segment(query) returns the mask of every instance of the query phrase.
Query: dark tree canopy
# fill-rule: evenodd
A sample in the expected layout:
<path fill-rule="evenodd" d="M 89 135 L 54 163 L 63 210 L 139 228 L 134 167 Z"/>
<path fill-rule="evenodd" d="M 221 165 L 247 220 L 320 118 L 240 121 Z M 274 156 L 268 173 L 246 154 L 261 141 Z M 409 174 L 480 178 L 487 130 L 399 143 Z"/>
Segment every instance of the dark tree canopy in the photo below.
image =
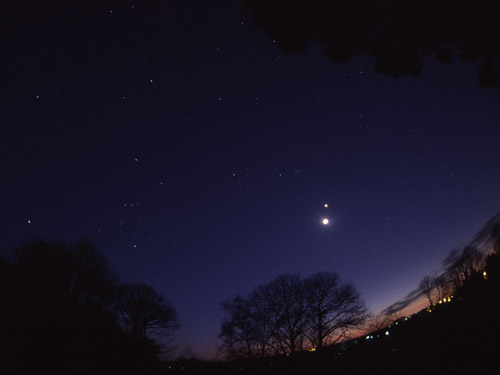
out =
<path fill-rule="evenodd" d="M 455 292 L 462 290 L 466 286 L 475 278 L 479 277 L 480 270 L 483 268 L 484 256 L 478 249 L 472 246 L 465 246 L 457 260 L 448 268 L 447 272 L 454 286 Z"/>
<path fill-rule="evenodd" d="M 327 344 L 331 344 L 345 337 L 346 332 L 352 328 L 360 326 L 367 318 L 367 311 L 356 288 L 352 282 L 342 282 L 338 274 L 331 272 L 321 272 L 310 277 L 305 280 L 305 284 L 307 300 L 309 325 L 307 331 L 309 340 L 317 347 L 321 348 Z"/>
<path fill-rule="evenodd" d="M 237 296 L 222 303 L 221 308 L 225 315 L 221 325 L 221 330 L 219 337 L 222 341 L 221 350 L 230 358 L 239 358 L 244 357 L 248 358 L 259 357 L 263 357 L 271 351 L 275 351 L 275 345 L 274 334 L 275 330 L 273 322 L 268 315 L 267 306 L 262 304 L 255 294 L 247 298 Z"/>
<path fill-rule="evenodd" d="M 317 43 L 322 46 L 326 56 L 336 62 L 344 62 L 355 56 L 373 56 L 375 60 L 375 68 L 377 72 L 397 77 L 403 75 L 419 75 L 423 67 L 423 59 L 433 55 L 441 62 L 450 63 L 456 54 L 463 62 L 482 61 L 478 78 L 481 85 L 485 87 L 500 87 L 500 4 L 498 0 L 424 0 L 420 1 L 406 0 L 244 0 L 245 7 L 252 13 L 256 27 L 267 33 L 280 49 L 287 54 L 304 50 L 310 43 Z"/>
<path fill-rule="evenodd" d="M 20 276 L 19 282 L 23 284 L 27 291 L 34 294 L 30 297 L 46 301 L 66 301 L 80 305 L 93 305 L 107 309 L 111 308 L 115 288 L 118 283 L 118 276 L 110 269 L 104 256 L 96 247 L 92 241 L 84 238 L 70 244 L 58 241 L 35 239 L 29 241 L 14 249 L 13 265 Z"/>
<path fill-rule="evenodd" d="M 300 340 L 305 330 L 306 304 L 306 296 L 302 281 L 299 275 L 293 274 L 285 274 L 279 276 L 271 282 L 256 289 L 255 293 L 259 295 L 259 302 L 268 307 L 267 311 L 275 326 L 275 335 L 281 350 L 285 351 L 294 352 L 300 348 Z"/>
<path fill-rule="evenodd" d="M 219 336 L 222 341 L 221 350 L 229 359 L 240 358 L 264 357 L 277 354 L 292 353 L 312 347 L 320 349 L 343 338 L 348 330 L 359 327 L 367 317 L 366 308 L 355 286 L 349 282 L 342 282 L 336 273 L 325 272 L 316 274 L 306 279 L 294 274 L 283 274 L 266 284 L 259 286 L 247 297 L 237 296 L 226 301 L 221 305 L 224 315 Z"/>
<path fill-rule="evenodd" d="M 179 327 L 176 311 L 169 301 L 167 301 L 151 287 L 149 285 L 142 283 L 135 284 L 134 283 L 120 285 L 118 293 L 117 311 L 122 323 L 126 328 L 139 342 L 150 343 L 163 346 L 164 350 L 168 351 L 172 349 L 167 346 L 168 341 Z"/>
<path fill-rule="evenodd" d="M 59 241 L 36 239 L 25 242 L 13 249 L 11 258 L 0 258 L 0 297 L 2 304 L 0 311 L 0 353 L 2 370 L 7 373 L 39 373 L 105 374 L 114 373 L 133 374 L 144 373 L 144 368 L 155 363 L 163 343 L 151 334 L 156 330 L 170 329 L 169 334 L 177 327 L 175 309 L 150 287 L 144 284 L 120 284 L 118 276 L 109 267 L 106 259 L 92 241 L 84 238 L 70 244 Z M 146 334 L 151 341 L 142 340 Z M 125 317 L 134 318 L 133 323 Z"/>
<path fill-rule="evenodd" d="M 433 303 L 433 296 L 435 284 L 435 279 L 431 276 L 426 276 L 419 282 L 419 287 L 423 294 L 428 298 L 429 304 L 430 305 L 434 304 Z"/>

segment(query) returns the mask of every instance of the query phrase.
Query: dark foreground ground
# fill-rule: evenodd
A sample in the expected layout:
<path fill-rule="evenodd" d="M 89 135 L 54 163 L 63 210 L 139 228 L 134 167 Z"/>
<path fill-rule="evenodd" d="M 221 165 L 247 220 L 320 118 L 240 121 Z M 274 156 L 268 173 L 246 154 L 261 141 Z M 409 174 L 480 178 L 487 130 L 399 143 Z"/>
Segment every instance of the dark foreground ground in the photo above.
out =
<path fill-rule="evenodd" d="M 39 304 L 32 302 L 26 293 L 19 293 L 30 289 L 12 288 L 9 282 L 9 268 L 4 266 L 4 282 L 0 283 L 4 304 L 0 310 L 0 374 L 13 375 L 46 373 L 50 374 L 93 375 L 135 375 L 260 374 L 444 374 L 500 374 L 500 252 L 489 260 L 486 279 L 481 273 L 474 273 L 468 280 L 466 285 L 455 292 L 451 302 L 435 305 L 368 336 L 348 341 L 313 352 L 303 352 L 278 357 L 215 363 L 196 360 L 179 360 L 175 362 L 159 362 L 150 348 L 135 341 L 115 323 L 85 305 L 63 304 L 56 298 L 52 304 L 47 303 L 47 297 Z M 37 302 L 36 295 L 30 297 Z"/>

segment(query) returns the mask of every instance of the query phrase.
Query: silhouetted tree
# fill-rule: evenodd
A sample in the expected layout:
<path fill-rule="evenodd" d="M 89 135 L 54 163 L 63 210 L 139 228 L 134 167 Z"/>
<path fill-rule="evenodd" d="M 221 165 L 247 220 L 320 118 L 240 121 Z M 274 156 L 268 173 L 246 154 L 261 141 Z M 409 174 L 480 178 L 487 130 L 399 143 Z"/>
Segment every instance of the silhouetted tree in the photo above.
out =
<path fill-rule="evenodd" d="M 260 357 L 283 353 L 292 353 L 304 349 L 305 340 L 309 340 L 312 345 L 320 348 L 329 343 L 337 341 L 350 329 L 360 326 L 367 317 L 366 309 L 353 283 L 342 283 L 336 273 L 325 272 L 314 275 L 304 281 L 299 275 L 291 274 L 280 275 L 269 283 L 256 287 L 248 298 L 237 296 L 228 300 L 221 304 L 224 315 L 219 336 L 222 341 L 220 348 L 227 358 Z"/>
<path fill-rule="evenodd" d="M 120 285 L 116 309 L 119 316 L 120 320 L 127 331 L 140 342 L 146 344 L 152 344 L 163 350 L 166 355 L 173 349 L 169 345 L 169 341 L 180 325 L 178 321 L 176 311 L 169 301 L 167 301 L 150 286 L 143 283 L 130 283 Z"/>
<path fill-rule="evenodd" d="M 336 62 L 344 62 L 355 56 L 373 56 L 375 60 L 375 68 L 377 72 L 397 77 L 401 75 L 417 75 L 421 72 L 425 58 L 434 55 L 441 62 L 449 63 L 456 54 L 463 62 L 482 61 L 478 78 L 481 85 L 485 87 L 500 86 L 500 2 L 495 0 L 423 0 L 419 1 L 401 0 L 244 0 L 245 7 L 253 14 L 255 27 L 266 32 L 281 51 L 289 53 L 305 50 L 310 43 L 317 43 L 322 47 L 326 56 Z"/>
<path fill-rule="evenodd" d="M 272 342 L 269 326 L 267 323 L 267 317 L 262 316 L 259 311 L 253 303 L 252 298 L 244 298 L 237 296 L 222 303 L 221 306 L 222 310 L 226 315 L 222 322 L 219 337 L 222 341 L 221 351 L 224 352 L 229 359 L 263 357 L 269 354 L 270 343 Z"/>
<path fill-rule="evenodd" d="M 0 298 L 2 305 L 0 312 L 0 366 L 5 372 L 18 374 L 43 372 L 80 374 L 143 373 L 146 363 L 152 364 L 155 356 L 143 357 L 140 353 L 149 350 L 149 345 L 142 343 L 121 327 L 118 321 L 117 299 L 118 295 L 118 276 L 111 271 L 104 256 L 89 239 L 82 239 L 69 244 L 59 241 L 34 239 L 21 244 L 13 249 L 10 259 L 0 259 Z"/>
<path fill-rule="evenodd" d="M 256 287 L 248 298 L 236 297 L 224 302 L 221 306 L 223 311 L 226 315 L 221 324 L 221 332 L 219 336 L 222 340 L 221 350 L 229 357 L 261 357 L 272 354 L 289 352 L 293 353 L 302 348 L 304 333 L 306 326 L 306 295 L 303 280 L 297 275 L 285 274 L 279 276 L 270 283 Z"/>
<path fill-rule="evenodd" d="M 493 293 L 497 292 L 500 288 L 500 223 L 494 226 L 491 237 L 492 252 L 486 257 L 485 262 L 485 271 L 487 274 L 487 279 L 490 286 L 492 285 Z"/>
<path fill-rule="evenodd" d="M 264 312 L 265 306 L 258 306 L 255 299 L 251 295 L 248 299 L 237 296 L 228 300 L 221 304 L 221 308 L 226 315 L 222 322 L 219 337 L 222 341 L 222 346 L 219 348 L 229 359 L 263 357 L 269 354 L 272 349 L 273 337 L 273 327 L 268 317 Z"/>
<path fill-rule="evenodd" d="M 434 290 L 437 300 L 442 300 L 446 297 L 450 295 L 450 281 L 446 274 L 442 274 L 434 278 Z"/>
<path fill-rule="evenodd" d="M 252 331 L 253 329 L 252 337 L 254 345 L 254 352 L 258 357 L 262 358 L 271 353 L 279 353 L 279 349 L 277 337 L 277 328 L 276 321 L 273 320 L 273 307 L 267 304 L 261 304 L 262 300 L 260 298 L 259 293 L 254 292 L 249 297 L 249 303 L 252 319 Z"/>
<path fill-rule="evenodd" d="M 399 311 L 391 311 L 386 313 L 381 313 L 373 315 L 367 318 L 366 330 L 369 332 L 377 331 L 382 329 L 394 323 L 403 317 Z"/>
<path fill-rule="evenodd" d="M 496 223 L 498 224 L 495 224 L 492 230 L 491 238 L 490 239 L 492 251 L 493 253 L 500 254 L 500 223 Z"/>
<path fill-rule="evenodd" d="M 435 280 L 433 277 L 429 276 L 425 276 L 419 283 L 419 287 L 423 294 L 428 298 L 429 304 L 429 305 L 433 305 L 433 296 L 435 288 Z"/>
<path fill-rule="evenodd" d="M 484 256 L 478 249 L 472 246 L 466 246 L 456 261 L 448 268 L 447 272 L 454 286 L 455 292 L 463 291 L 471 283 L 475 283 L 482 279 L 480 272 L 484 264 Z"/>
<path fill-rule="evenodd" d="M 254 293 L 253 297 L 260 306 L 265 306 L 265 313 L 269 315 L 274 327 L 274 335 L 280 350 L 280 351 L 293 353 L 302 348 L 304 331 L 306 327 L 306 295 L 304 285 L 299 275 L 293 274 L 284 274 L 279 276 L 268 284 L 257 288 Z"/>
<path fill-rule="evenodd" d="M 368 332 L 380 330 L 388 325 L 387 322 L 387 315 L 383 313 L 378 313 L 380 314 L 375 314 L 370 316 L 368 320 L 366 322 L 366 329 Z"/>
<path fill-rule="evenodd" d="M 105 258 L 92 241 L 83 238 L 75 242 L 67 245 L 62 242 L 34 239 L 15 249 L 13 265 L 22 276 L 23 281 L 28 289 L 36 293 L 36 297 L 46 300 L 70 301 L 75 304 L 86 305 L 92 304 L 104 308 L 111 308 L 114 292 L 118 282 L 118 276 L 111 271 Z"/>
<path fill-rule="evenodd" d="M 305 280 L 306 298 L 307 302 L 308 336 L 312 344 L 320 349 L 327 343 L 336 342 L 343 337 L 348 330 L 359 326 L 367 319 L 367 310 L 362 301 L 359 293 L 351 282 L 342 283 L 338 274 L 331 272 L 323 272 L 313 275 Z"/>
<path fill-rule="evenodd" d="M 222 351 L 226 353 L 229 359 L 234 359 L 244 357 L 250 358 L 254 357 L 253 342 L 253 323 L 254 319 L 248 301 L 239 296 L 237 296 L 221 304 L 221 308 L 227 317 L 223 319 L 221 326 L 221 332 L 218 337 L 223 340 Z"/>
<path fill-rule="evenodd" d="M 111 271 L 107 261 L 103 254 L 99 251 L 91 240 L 83 238 L 70 245 L 69 251 L 72 253 L 73 273 L 69 290 L 70 297 L 75 302 L 81 304 L 99 304 L 102 308 L 111 309 L 112 303 L 115 297 L 115 293 L 119 278 L 117 274 Z"/>

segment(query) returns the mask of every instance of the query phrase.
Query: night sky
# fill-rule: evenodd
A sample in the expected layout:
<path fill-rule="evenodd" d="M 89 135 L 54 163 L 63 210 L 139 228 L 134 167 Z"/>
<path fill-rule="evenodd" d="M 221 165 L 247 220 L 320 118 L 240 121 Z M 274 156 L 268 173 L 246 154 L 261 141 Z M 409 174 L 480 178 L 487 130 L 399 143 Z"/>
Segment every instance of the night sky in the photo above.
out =
<path fill-rule="evenodd" d="M 148 283 L 174 304 L 182 326 L 174 340 L 181 351 L 188 345 L 197 356 L 214 355 L 221 317 L 220 302 L 237 294 L 247 295 L 254 287 L 287 272 L 307 276 L 320 271 L 337 271 L 344 280 L 354 281 L 371 311 L 377 312 L 410 293 L 424 276 L 434 271 L 454 246 L 463 245 L 500 209 L 500 90 L 482 88 L 477 81 L 477 63 L 465 64 L 455 59 L 449 66 L 429 58 L 420 76 L 394 78 L 374 73 L 372 57 L 356 57 L 345 64 L 332 63 L 313 44 L 304 53 L 282 54 L 270 37 L 253 26 L 251 17 L 237 1 L 110 1 L 42 2 L 22 1 L 3 10 L 0 109 L 0 144 L 2 252 L 34 236 L 71 241 L 85 235 L 95 241 L 124 281 Z"/>

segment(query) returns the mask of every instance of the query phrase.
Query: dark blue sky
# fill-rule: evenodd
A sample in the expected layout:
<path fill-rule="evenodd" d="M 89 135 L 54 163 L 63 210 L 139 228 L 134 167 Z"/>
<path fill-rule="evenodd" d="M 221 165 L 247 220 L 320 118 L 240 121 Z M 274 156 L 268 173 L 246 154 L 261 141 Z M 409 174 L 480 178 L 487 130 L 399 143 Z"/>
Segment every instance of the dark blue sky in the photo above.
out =
<path fill-rule="evenodd" d="M 371 58 L 356 58 L 345 64 L 335 64 L 323 57 L 319 48 L 311 47 L 305 53 L 283 56 L 267 36 L 253 29 L 251 16 L 240 9 L 238 1 L 201 2 L 165 1 L 107 1 L 98 5 L 47 5 L 12 6 L 2 64 L 0 163 L 2 182 L 0 223 L 4 234 L 3 250 L 35 235 L 47 238 L 73 240 L 84 235 L 94 240 L 124 281 L 146 281 L 173 303 L 183 326 L 175 338 L 180 350 L 189 345 L 197 355 L 210 356 L 214 351 L 221 316 L 219 303 L 239 293 L 243 294 L 285 272 L 296 272 L 305 276 L 321 271 L 336 271 L 356 284 L 372 311 L 377 312 L 412 291 L 422 277 L 436 269 L 452 247 L 466 243 L 492 215 L 500 211 L 500 90 L 481 88 L 477 82 L 477 65 L 457 62 L 445 66 L 429 58 L 420 77 L 395 79 L 374 73 Z M 328 227 L 321 224 L 323 216 L 332 220 Z"/>

